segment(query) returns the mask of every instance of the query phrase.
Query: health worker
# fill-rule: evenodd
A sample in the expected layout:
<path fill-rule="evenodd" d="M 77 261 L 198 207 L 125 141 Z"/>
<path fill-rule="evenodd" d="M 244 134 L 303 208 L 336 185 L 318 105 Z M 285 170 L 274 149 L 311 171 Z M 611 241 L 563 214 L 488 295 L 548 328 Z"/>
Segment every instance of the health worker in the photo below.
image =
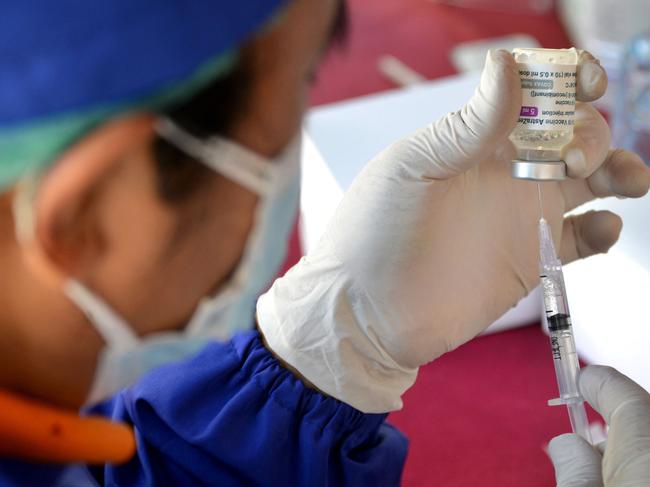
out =
<path fill-rule="evenodd" d="M 509 177 L 509 162 L 515 153 L 507 137 L 515 126 L 521 104 L 519 74 L 510 53 L 491 51 L 475 94 L 466 106 L 387 148 L 368 163 L 349 189 L 318 246 L 259 298 L 276 276 L 297 211 L 299 195 L 301 131 L 307 93 L 322 55 L 345 34 L 345 6 L 341 0 L 253 0 L 247 1 L 115 0 L 108 2 L 26 0 L 3 4 L 0 27 L 0 384 L 4 391 L 52 407 L 79 408 L 133 426 L 135 454 L 126 462 L 55 464 L 17 458 L 10 448 L 40 423 L 31 414 L 1 442 L 0 485 L 398 485 L 407 452 L 407 438 L 385 421 L 388 412 L 402 407 L 401 396 L 415 382 L 418 368 L 474 337 L 537 286 L 537 188 Z M 569 180 L 542 185 L 546 215 L 565 263 L 609 250 L 621 231 L 621 218 L 606 211 L 564 216 L 585 202 L 606 196 L 641 197 L 650 187 L 650 173 L 636 154 L 611 148 L 609 127 L 589 102 L 603 95 L 607 79 L 597 60 L 584 51 L 579 61 L 575 137 L 565 153 Z M 610 423 L 608 444 L 597 451 L 570 434 L 554 440 L 550 449 L 560 485 L 650 485 L 650 398 L 644 390 L 611 368 L 587 367 L 580 382 L 584 396 Z"/>

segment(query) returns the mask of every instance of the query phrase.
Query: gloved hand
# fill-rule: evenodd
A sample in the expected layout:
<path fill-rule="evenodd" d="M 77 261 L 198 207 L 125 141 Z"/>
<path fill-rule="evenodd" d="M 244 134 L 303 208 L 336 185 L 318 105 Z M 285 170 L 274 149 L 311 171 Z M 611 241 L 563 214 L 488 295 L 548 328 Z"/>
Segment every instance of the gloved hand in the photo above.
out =
<path fill-rule="evenodd" d="M 567 434 L 554 438 L 549 445 L 549 452 L 555 468 L 558 487 L 597 487 L 601 486 L 614 487 L 650 486 L 650 394 L 637 384 L 611 367 L 597 366 L 589 366 L 582 370 L 579 380 L 580 389 L 583 396 L 604 418 L 609 426 L 608 440 L 595 449 L 577 435 Z"/>
<path fill-rule="evenodd" d="M 536 184 L 511 178 L 510 163 L 516 153 L 508 137 L 516 125 L 521 104 L 520 78 L 513 58 L 506 50 L 489 53 L 480 84 L 468 105 L 387 148 L 364 168 L 345 195 L 319 244 L 258 301 L 258 324 L 270 350 L 320 390 L 366 412 L 382 412 L 401 408 L 401 394 L 414 382 L 418 367 L 470 340 L 532 290 L 538 283 L 537 223 L 540 217 Z M 600 96 L 606 87 L 606 74 L 589 54 L 583 52 L 578 70 L 576 121 L 574 139 L 564 154 L 571 180 L 542 183 L 545 217 L 551 226 L 564 262 L 607 250 L 617 239 L 622 224 L 616 215 L 604 211 L 564 218 L 566 212 L 594 198 L 615 195 L 638 197 L 648 192 L 650 174 L 638 156 L 622 150 L 609 150 L 610 134 L 606 122 L 588 102 Z"/>

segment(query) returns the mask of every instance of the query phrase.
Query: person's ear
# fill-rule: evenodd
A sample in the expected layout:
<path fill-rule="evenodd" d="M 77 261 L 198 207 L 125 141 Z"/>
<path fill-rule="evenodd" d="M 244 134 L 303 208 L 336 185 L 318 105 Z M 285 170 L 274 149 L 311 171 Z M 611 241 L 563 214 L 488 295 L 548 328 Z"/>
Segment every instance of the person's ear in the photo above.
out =
<path fill-rule="evenodd" d="M 114 173 L 136 153 L 150 144 L 154 136 L 155 117 L 149 115 L 137 114 L 119 118 L 106 123 L 67 150 L 54 165 L 40 183 L 33 204 L 33 231 L 31 241 L 22 243 L 27 263 L 45 279 L 57 285 L 70 276 L 80 277 L 88 263 L 100 257 L 104 249 L 105 241 L 100 222 L 96 215 L 95 200 L 109 177 Z"/>

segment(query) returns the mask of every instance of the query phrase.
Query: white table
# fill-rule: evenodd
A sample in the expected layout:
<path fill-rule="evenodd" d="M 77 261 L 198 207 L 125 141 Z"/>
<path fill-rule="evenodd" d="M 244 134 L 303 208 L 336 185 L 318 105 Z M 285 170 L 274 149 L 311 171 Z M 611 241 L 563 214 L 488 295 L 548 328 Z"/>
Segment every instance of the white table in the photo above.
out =
<path fill-rule="evenodd" d="M 378 94 L 316 108 L 307 117 L 307 134 L 303 156 L 302 235 L 305 251 L 315 244 L 345 191 L 366 162 L 391 142 L 461 107 L 471 96 L 478 82 L 477 73 L 441 79 L 411 88 Z M 625 223 L 621 241 L 606 255 L 567 266 L 566 277 L 578 348 L 586 361 L 613 365 L 650 389 L 650 238 L 650 197 L 639 201 L 609 199 L 592 204 L 592 208 L 610 208 L 622 215 Z M 491 332 L 540 320 L 541 301 L 537 290 L 492 325 Z"/>

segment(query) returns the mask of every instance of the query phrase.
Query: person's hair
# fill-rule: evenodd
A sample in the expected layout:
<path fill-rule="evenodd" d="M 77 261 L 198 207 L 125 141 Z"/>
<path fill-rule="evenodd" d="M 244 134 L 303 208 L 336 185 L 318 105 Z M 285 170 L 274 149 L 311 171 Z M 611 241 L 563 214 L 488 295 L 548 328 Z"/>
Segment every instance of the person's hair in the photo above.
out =
<path fill-rule="evenodd" d="M 250 64 L 246 55 L 241 55 L 234 68 L 229 74 L 206 87 L 181 105 L 170 108 L 162 114 L 190 133 L 200 138 L 218 135 L 227 136 L 236 117 L 243 112 L 249 90 L 251 75 Z M 156 137 L 153 147 L 153 152 L 156 168 L 158 192 L 162 199 L 169 203 L 181 203 L 198 189 L 204 181 L 212 175 L 212 170 L 195 160 L 160 137 Z"/>
<path fill-rule="evenodd" d="M 200 138 L 218 135 L 229 137 L 229 132 L 237 117 L 245 112 L 252 75 L 252 56 L 249 48 L 245 45 L 241 48 L 238 60 L 234 68 L 229 74 L 209 85 L 185 102 L 162 113 L 188 132 Z M 212 174 L 212 170 L 195 160 L 160 137 L 156 137 L 153 147 L 153 152 L 156 168 L 158 192 L 162 199 L 170 204 L 181 203 L 194 193 Z M 347 35 L 348 17 L 345 0 L 341 0 L 340 6 L 330 34 L 331 43 L 339 45 L 344 42 Z"/>

